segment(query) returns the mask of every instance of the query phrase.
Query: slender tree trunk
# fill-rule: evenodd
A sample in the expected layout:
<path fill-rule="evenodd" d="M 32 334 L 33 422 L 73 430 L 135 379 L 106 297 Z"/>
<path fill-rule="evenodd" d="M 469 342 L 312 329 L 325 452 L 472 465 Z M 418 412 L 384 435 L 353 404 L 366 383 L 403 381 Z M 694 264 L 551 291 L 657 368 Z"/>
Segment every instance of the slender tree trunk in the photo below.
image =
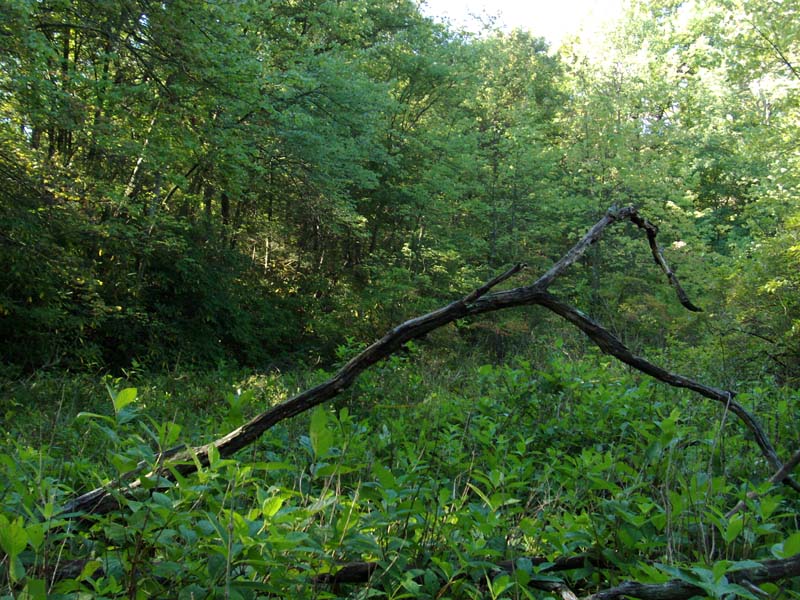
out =
<path fill-rule="evenodd" d="M 137 192 L 138 184 L 140 177 L 153 130 L 158 117 L 160 103 L 157 103 L 152 117 L 151 118 L 142 147 L 126 187 L 125 196 L 130 199 L 134 198 Z"/>
<path fill-rule="evenodd" d="M 205 214 L 206 220 L 208 225 L 210 226 L 212 222 L 213 212 L 213 189 L 211 185 L 206 184 L 203 189 L 203 194 Z"/>

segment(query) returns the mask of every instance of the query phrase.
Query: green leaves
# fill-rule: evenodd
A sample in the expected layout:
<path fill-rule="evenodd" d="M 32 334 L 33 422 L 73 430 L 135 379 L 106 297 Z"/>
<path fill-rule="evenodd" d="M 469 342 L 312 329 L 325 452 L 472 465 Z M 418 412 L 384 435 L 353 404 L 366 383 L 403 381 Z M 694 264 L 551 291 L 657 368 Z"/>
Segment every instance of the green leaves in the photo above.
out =
<path fill-rule="evenodd" d="M 563 557 L 586 555 L 587 562 L 570 576 L 608 580 L 616 577 L 655 583 L 678 577 L 713 597 L 744 592 L 732 582 L 731 572 L 755 567 L 761 558 L 794 556 L 800 547 L 784 498 L 767 492 L 730 519 L 722 516 L 750 488 L 748 464 L 733 460 L 720 476 L 709 463 L 711 445 L 691 442 L 708 438 L 708 422 L 718 417 L 716 408 L 684 402 L 677 411 L 673 392 L 641 382 L 620 367 L 559 358 L 544 366 L 529 358 L 511 366 L 482 364 L 460 358 L 446 367 L 420 350 L 401 360 L 385 362 L 338 412 L 320 405 L 302 423 L 274 429 L 260 442 L 254 462 L 209 451 L 209 467 L 168 487 L 156 479 L 144 479 L 138 496 L 124 500 L 125 510 L 111 517 L 97 517 L 91 551 L 111 559 L 96 559 L 62 522 L 19 518 L 19 514 L 38 515 L 39 488 L 53 490 L 52 480 L 42 484 L 15 465 L 40 464 L 39 453 L 18 451 L 2 463 L 16 476 L 0 510 L 0 551 L 9 555 L 9 572 L 19 588 L 39 589 L 37 565 L 59 551 L 63 560 L 81 560 L 82 570 L 58 584 L 58 593 L 91 593 L 122 598 L 133 583 L 155 596 L 168 594 L 164 582 L 188 595 L 202 589 L 246 597 L 253 592 L 302 598 L 301 587 L 353 560 L 378 563 L 382 586 L 399 596 L 434 597 L 443 587 L 466 598 L 532 596 L 532 581 L 561 581 L 562 573 L 548 570 Z M 104 436 L 76 436 L 99 445 L 102 460 L 111 462 L 122 472 L 153 456 L 140 434 L 155 443 L 176 443 L 175 398 L 193 398 L 201 389 L 223 399 L 232 386 L 229 373 L 218 380 L 190 378 L 160 380 L 170 393 L 161 398 L 145 375 L 137 374 L 137 389 L 109 381 L 112 416 L 87 417 Z M 215 425 L 220 427 L 240 397 L 285 396 L 288 377 L 252 378 L 248 388 L 224 401 L 193 408 L 194 425 L 183 429 L 192 437 Z M 57 464 L 60 471 L 96 480 L 98 468 L 76 454 Z M 747 444 L 735 431 L 725 439 L 726 448 L 737 455 Z M 707 560 L 704 543 L 712 539 L 722 559 Z M 167 420 L 160 424 L 149 422 L 159 404 Z M 674 560 L 657 568 L 646 566 L 670 553 Z M 590 566 L 598 553 L 614 568 Z M 138 408 L 137 417 L 120 424 L 117 419 Z M 368 583 L 364 594 L 379 592 Z M 647 453 L 656 441 L 661 451 Z M 52 518 L 53 507 L 40 510 Z"/>
<path fill-rule="evenodd" d="M 20 581 L 25 575 L 25 569 L 19 557 L 20 553 L 27 547 L 29 541 L 22 517 L 18 517 L 10 521 L 2 514 L 0 514 L 0 547 L 7 554 L 9 561 L 9 575 L 13 581 Z"/>
<path fill-rule="evenodd" d="M 252 413 L 281 400 L 312 375 L 293 372 L 264 395 L 206 379 L 211 371 L 228 378 L 233 367 L 344 362 L 370 338 L 443 297 L 450 300 L 502 263 L 526 260 L 545 269 L 570 237 L 610 203 L 643 205 L 659 219 L 686 272 L 707 295 L 708 317 L 681 317 L 655 288 L 658 272 L 645 270 L 638 241 L 592 247 L 562 289 L 642 352 L 713 374 L 714 381 L 765 381 L 745 399 L 781 440 L 797 440 L 796 393 L 774 388 L 798 377 L 798 184 L 797 11 L 790 3 L 642 4 L 619 37 L 593 56 L 576 44 L 556 57 L 542 41 L 520 31 L 470 38 L 424 19 L 412 1 L 208 3 L 76 2 L 13 2 L 0 33 L 0 265 L 0 363 L 8 380 L 46 366 L 84 372 L 121 371 L 139 387 L 115 380 L 104 394 L 52 391 L 32 404 L 9 391 L 2 411 L 9 428 L 0 477 L 0 547 L 7 556 L 8 594 L 43 595 L 43 565 L 83 564 L 55 593 L 97 596 L 299 597 L 325 593 L 313 578 L 351 559 L 381 562 L 381 587 L 356 593 L 404 596 L 527 596 L 535 558 L 602 552 L 615 570 L 577 572 L 583 582 L 626 577 L 685 578 L 715 596 L 742 592 L 725 578 L 740 557 L 794 556 L 800 549 L 788 500 L 765 488 L 739 514 L 724 516 L 764 475 L 740 433 L 720 424 L 719 413 L 643 382 L 573 338 L 525 315 L 460 325 L 420 343 L 439 358 L 427 360 L 412 348 L 377 367 L 334 407 L 318 407 L 305 419 L 270 432 L 247 456 L 225 456 L 211 447 L 208 468 L 173 485 L 145 477 L 117 521 L 99 519 L 81 532 L 48 525 L 65 493 L 154 467 L 155 455 L 186 438 L 195 444 L 245 423 Z M 150 369 L 176 375 L 160 381 L 157 399 L 147 387 Z M 513 575 L 495 569 L 507 560 L 517 561 Z M 662 571 L 639 566 L 672 557 Z"/>
<path fill-rule="evenodd" d="M 747 589 L 737 584 L 730 582 L 724 574 L 733 570 L 758 567 L 759 563 L 752 561 L 742 561 L 738 563 L 732 563 L 728 561 L 719 561 L 711 570 L 704 568 L 696 567 L 686 570 L 661 565 L 657 566 L 677 579 L 693 585 L 704 590 L 711 598 L 724 598 L 731 594 L 751 600 L 756 600 L 760 597 Z"/>
<path fill-rule="evenodd" d="M 116 393 L 111 390 L 111 388 L 108 388 L 109 394 L 112 400 L 115 412 L 119 418 L 126 407 L 136 401 L 137 397 L 137 392 L 136 388 L 126 388 Z"/>
<path fill-rule="evenodd" d="M 783 541 L 773 546 L 771 550 L 774 556 L 778 558 L 788 558 L 800 554 L 800 532 L 794 532 Z"/>
<path fill-rule="evenodd" d="M 330 416 L 328 411 L 322 407 L 317 407 L 312 411 L 309 435 L 311 445 L 315 458 L 318 460 L 325 458 L 334 443 L 334 435 L 329 426 L 331 422 Z"/>

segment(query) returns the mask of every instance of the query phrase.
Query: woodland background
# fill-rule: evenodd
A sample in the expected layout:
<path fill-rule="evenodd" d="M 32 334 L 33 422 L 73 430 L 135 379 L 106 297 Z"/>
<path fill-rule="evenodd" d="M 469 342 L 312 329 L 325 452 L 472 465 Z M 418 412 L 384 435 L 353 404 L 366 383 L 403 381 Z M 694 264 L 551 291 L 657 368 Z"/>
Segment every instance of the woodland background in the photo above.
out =
<path fill-rule="evenodd" d="M 559 580 L 587 595 L 624 579 L 655 582 L 684 578 L 714 597 L 757 592 L 725 587 L 731 565 L 800 554 L 796 491 L 760 486 L 771 474 L 748 435 L 722 408 L 656 384 L 598 352 L 581 334 L 539 308 L 520 309 L 462 321 L 434 333 L 367 373 L 342 399 L 270 432 L 244 458 L 215 460 L 194 479 L 73 529 L 57 513 L 69 497 L 119 476 L 177 443 L 202 444 L 288 396 L 315 383 L 393 325 L 459 298 L 516 262 L 526 262 L 532 279 L 545 271 L 612 206 L 634 205 L 660 229 L 659 240 L 700 314 L 681 307 L 632 226 L 598 243 L 557 284 L 558 294 L 604 325 L 635 352 L 724 389 L 736 389 L 785 457 L 797 450 L 800 347 L 800 4 L 793 0 L 660 0 L 633 2 L 617 28 L 602 39 L 574 39 L 557 49 L 523 31 L 463 33 L 425 17 L 411 0 L 168 1 L 10 0 L 0 10 L 0 380 L 3 452 L 0 476 L 0 580 L 8 597 L 493 597 L 547 597 L 531 583 L 555 576 L 532 558 L 595 557 Z M 320 577 L 348 561 L 373 561 L 381 567 L 369 581 L 330 587 Z M 773 597 L 800 598 L 797 580 L 765 587 Z M 736 515 L 726 512 L 755 488 L 761 495 Z M 510 559 L 512 572 L 492 570 Z"/>

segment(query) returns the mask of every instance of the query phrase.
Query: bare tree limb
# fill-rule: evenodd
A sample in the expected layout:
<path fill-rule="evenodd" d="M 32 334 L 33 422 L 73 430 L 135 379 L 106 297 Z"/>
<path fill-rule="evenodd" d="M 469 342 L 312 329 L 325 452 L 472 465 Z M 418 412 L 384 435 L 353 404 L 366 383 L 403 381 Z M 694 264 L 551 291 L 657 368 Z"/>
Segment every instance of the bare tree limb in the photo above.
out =
<path fill-rule="evenodd" d="M 380 569 L 380 563 L 359 561 L 340 565 L 334 573 L 324 573 L 313 577 L 313 584 L 330 584 L 334 585 L 341 584 L 365 583 Z M 560 572 L 583 568 L 589 565 L 600 567 L 606 567 L 607 563 L 589 554 L 581 554 L 567 557 L 560 557 L 547 566 L 542 568 L 540 572 Z M 498 571 L 513 572 L 516 567 L 516 561 L 506 560 L 493 565 Z M 546 557 L 535 556 L 528 558 L 532 566 L 538 567 L 550 562 Z"/>
<path fill-rule="evenodd" d="M 734 400 L 735 392 L 718 389 L 668 371 L 634 354 L 614 335 L 584 314 L 568 305 L 549 293 L 545 292 L 539 296 L 537 303 L 551 310 L 580 329 L 605 353 L 609 354 L 640 371 L 674 387 L 689 389 L 707 398 L 720 402 L 738 417 L 750 431 L 763 454 L 773 468 L 781 470 L 783 465 L 768 437 L 756 419 L 740 404 Z M 785 475 L 783 479 L 796 490 L 800 492 L 800 486 Z"/>
<path fill-rule="evenodd" d="M 780 483 L 786 479 L 794 468 L 800 463 L 800 448 L 773 476 L 769 478 L 768 482 L 772 484 Z M 741 500 L 730 510 L 726 513 L 725 517 L 729 518 L 741 510 L 746 506 L 746 500 Z M 747 492 L 747 499 L 755 499 L 759 494 L 755 491 Z"/>
<path fill-rule="evenodd" d="M 595 593 L 583 600 L 616 600 L 629 597 L 644 600 L 688 600 L 693 597 L 698 596 L 704 597 L 708 594 L 701 587 L 682 580 L 674 579 L 662 584 L 645 584 L 634 582 L 625 582 L 613 588 Z M 754 585 L 800 576 L 800 553 L 789 558 L 783 559 L 774 559 L 763 561 L 760 566 L 754 568 L 731 571 L 726 574 L 727 582 L 748 587 Z"/>
<path fill-rule="evenodd" d="M 689 300 L 661 253 L 656 241 L 657 229 L 639 214 L 633 206 L 611 209 L 549 270 L 533 284 L 504 291 L 488 293 L 494 288 L 526 268 L 521 262 L 464 297 L 425 315 L 411 319 L 397 326 L 345 364 L 332 378 L 261 413 L 245 424 L 211 443 L 188 450 L 172 457 L 145 477 L 173 480 L 179 475 L 188 475 L 209 464 L 209 452 L 213 447 L 225 458 L 251 444 L 273 426 L 328 401 L 349 387 L 364 370 L 391 355 L 409 341 L 423 337 L 432 331 L 464 317 L 519 306 L 539 304 L 553 311 L 580 329 L 605 352 L 669 385 L 690 389 L 703 396 L 723 403 L 738 416 L 754 436 L 765 457 L 776 470 L 783 466 L 768 438 L 754 417 L 734 400 L 734 393 L 717 389 L 672 373 L 635 355 L 607 330 L 579 311 L 565 304 L 547 291 L 550 284 L 581 257 L 591 245 L 597 241 L 608 226 L 620 220 L 629 220 L 646 232 L 654 260 L 665 273 L 683 305 L 690 310 L 699 310 Z M 124 488 L 97 488 L 65 504 L 64 513 L 105 513 L 116 509 L 119 505 L 115 495 L 132 493 L 143 487 L 141 477 Z M 799 491 L 798 484 L 787 477 L 786 482 Z"/>
<path fill-rule="evenodd" d="M 688 581 L 674 579 L 661 584 L 646 584 L 629 581 L 609 589 L 599 591 L 584 598 L 583 600 L 616 600 L 624 598 L 637 598 L 641 600 L 687 600 L 693 597 L 708 595 L 703 588 Z M 784 559 L 773 559 L 762 561 L 759 566 L 746 569 L 730 570 L 724 575 L 729 583 L 740 585 L 752 591 L 760 584 L 777 581 L 800 576 L 800 554 Z M 332 585 L 368 583 L 379 571 L 379 563 L 371 562 L 358 562 L 345 564 L 333 574 L 323 574 L 315 577 L 312 582 L 317 585 Z M 594 562 L 590 556 L 580 555 L 559 559 L 552 565 L 542 571 L 550 573 L 578 569 Z M 564 598 L 575 598 L 574 593 L 561 582 L 539 581 L 534 580 L 529 583 L 533 587 L 559 593 Z M 515 568 L 515 561 L 504 561 L 494 566 L 496 572 L 513 572 Z M 540 565 L 546 561 L 542 558 L 536 557 L 531 559 L 534 565 Z"/>
<path fill-rule="evenodd" d="M 645 230 L 654 260 L 666 275 L 670 284 L 675 290 L 681 304 L 690 311 L 697 312 L 703 311 L 692 303 L 678 281 L 677 277 L 668 265 L 657 242 L 658 228 L 642 217 L 636 211 L 628 218 L 640 228 Z"/>

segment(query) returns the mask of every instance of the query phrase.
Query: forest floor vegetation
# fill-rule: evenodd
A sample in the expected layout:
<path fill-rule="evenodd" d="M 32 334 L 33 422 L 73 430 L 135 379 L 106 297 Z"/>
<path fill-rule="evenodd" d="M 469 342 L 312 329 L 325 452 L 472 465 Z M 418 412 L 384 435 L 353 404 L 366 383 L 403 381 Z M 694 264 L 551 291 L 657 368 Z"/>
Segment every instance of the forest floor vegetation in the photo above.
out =
<path fill-rule="evenodd" d="M 193 477 L 138 498 L 122 498 L 123 511 L 72 523 L 58 510 L 71 496 L 116 478 L 121 480 L 142 461 L 154 465 L 156 453 L 182 443 L 196 446 L 239 425 L 254 414 L 329 375 L 320 368 L 262 375 L 222 368 L 212 372 L 159 375 L 133 371 L 121 378 L 44 374 L 3 386 L 4 414 L 0 517 L 3 596 L 18 598 L 128 597 L 231 598 L 542 598 L 553 597 L 546 586 L 558 581 L 584 595 L 626 580 L 655 584 L 678 578 L 699 586 L 713 598 L 732 593 L 755 598 L 753 592 L 729 582 L 724 573 L 800 552 L 797 497 L 779 487 L 763 486 L 770 469 L 746 433 L 721 407 L 656 383 L 591 350 L 580 357 L 559 341 L 546 358 L 519 354 L 499 364 L 485 364 L 478 356 L 438 355 L 416 345 L 369 371 L 340 400 L 277 426 L 234 460 L 217 458 Z M 796 390 L 754 386 L 737 397 L 758 417 L 780 451 L 788 456 L 800 434 Z M 363 582 L 330 584 L 340 567 L 362 563 L 376 566 Z M 769 582 L 760 588 L 774 597 L 800 597 L 799 588 Z M 575 557 L 586 557 L 580 567 L 564 572 L 550 571 L 557 562 Z M 338 350 L 342 361 L 355 351 L 345 345 Z M 725 516 L 742 499 L 747 508 Z"/>

